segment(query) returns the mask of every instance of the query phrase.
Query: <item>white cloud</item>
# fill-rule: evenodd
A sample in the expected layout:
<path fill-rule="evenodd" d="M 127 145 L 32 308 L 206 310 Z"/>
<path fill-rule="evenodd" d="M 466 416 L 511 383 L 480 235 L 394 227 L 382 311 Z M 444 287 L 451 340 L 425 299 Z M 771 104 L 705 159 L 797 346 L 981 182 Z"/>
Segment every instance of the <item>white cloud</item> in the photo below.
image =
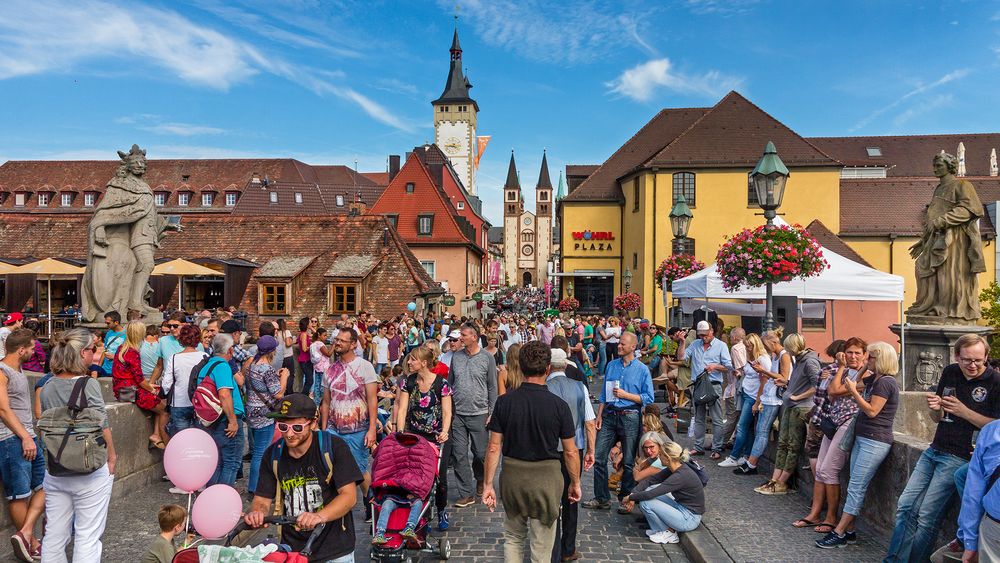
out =
<path fill-rule="evenodd" d="M 0 79 L 50 72 L 66 72 L 96 61 L 112 61 L 121 69 L 149 72 L 148 66 L 160 69 L 190 84 L 224 91 L 264 71 L 293 81 L 319 94 L 328 93 L 354 103 L 376 120 L 399 129 L 412 130 L 412 126 L 363 94 L 320 78 L 321 74 L 312 69 L 290 64 L 278 57 L 268 56 L 253 45 L 192 21 L 173 11 L 130 4 L 126 7 L 101 0 L 8 0 L 3 7 L 3 15 L 0 19 Z"/>
<path fill-rule="evenodd" d="M 614 80 L 606 84 L 612 93 L 643 102 L 651 100 L 656 92 L 661 88 L 677 93 L 702 95 L 708 97 L 718 97 L 733 89 L 737 89 L 743 85 L 743 78 L 730 76 L 714 70 L 699 74 L 687 74 L 675 70 L 667 57 L 648 61 L 626 70 Z"/>
<path fill-rule="evenodd" d="M 685 5 L 691 12 L 701 15 L 712 14 L 722 15 L 726 16 L 736 14 L 745 13 L 754 7 L 761 0 L 686 0 Z"/>
<path fill-rule="evenodd" d="M 849 131 L 853 132 L 863 128 L 886 113 L 891 111 L 902 105 L 915 97 L 920 96 L 956 80 L 961 79 L 969 75 L 972 71 L 966 68 L 952 71 L 931 83 L 918 86 L 906 93 L 889 104 L 874 111 L 856 123 Z"/>
<path fill-rule="evenodd" d="M 655 56 L 655 50 L 640 34 L 639 23 L 648 20 L 647 13 L 642 17 L 622 12 L 622 6 L 616 3 L 588 0 L 569 6 L 559 2 L 498 0 L 469 0 L 461 4 L 462 21 L 470 21 L 478 38 L 488 44 L 496 46 L 530 59 L 554 63 L 582 64 L 607 58 L 622 46 L 632 44 Z M 439 7 L 449 11 L 454 10 L 455 2 L 446 0 L 438 0 Z"/>
<path fill-rule="evenodd" d="M 897 115 L 893 120 L 893 126 L 898 128 L 914 118 L 942 107 L 946 107 L 952 105 L 955 97 L 951 94 L 941 94 L 915 104 Z"/>
<path fill-rule="evenodd" d="M 185 136 L 216 135 L 228 132 L 221 128 L 183 123 L 162 123 L 157 125 L 141 127 L 141 129 L 158 134 L 165 135 Z"/>

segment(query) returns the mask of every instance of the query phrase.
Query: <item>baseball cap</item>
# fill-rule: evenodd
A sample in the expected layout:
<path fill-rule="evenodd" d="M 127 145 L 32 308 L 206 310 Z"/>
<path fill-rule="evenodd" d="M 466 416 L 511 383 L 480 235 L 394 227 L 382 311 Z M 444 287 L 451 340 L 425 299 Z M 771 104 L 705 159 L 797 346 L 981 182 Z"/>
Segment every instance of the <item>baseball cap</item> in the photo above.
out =
<path fill-rule="evenodd" d="M 11 312 L 6 318 L 2 324 L 9 326 L 14 324 L 19 321 L 23 321 L 24 319 L 22 313 L 18 312 Z"/>
<path fill-rule="evenodd" d="M 277 349 L 278 343 L 275 337 L 269 335 L 265 335 L 260 337 L 258 341 L 257 340 L 258 355 L 265 355 Z"/>
<path fill-rule="evenodd" d="M 285 396 L 278 405 L 276 411 L 268 414 L 266 418 L 279 419 L 283 419 L 304 418 L 311 419 L 316 417 L 316 406 L 314 400 L 303 394 L 298 393 Z"/>
<path fill-rule="evenodd" d="M 239 323 L 237 321 L 230 319 L 223 322 L 220 328 L 220 333 L 228 334 L 232 334 L 236 332 L 241 332 L 241 328 Z"/>
<path fill-rule="evenodd" d="M 550 364 L 555 365 L 565 366 L 567 363 L 568 357 L 565 351 L 559 348 L 551 348 L 551 357 Z"/>
<path fill-rule="evenodd" d="M 461 336 L 461 331 L 456 329 L 449 332 L 448 337 L 450 339 L 459 339 Z"/>
<path fill-rule="evenodd" d="M 700 335 L 708 333 L 711 329 L 711 325 L 707 321 L 703 320 L 697 323 L 696 330 L 696 334 Z"/>

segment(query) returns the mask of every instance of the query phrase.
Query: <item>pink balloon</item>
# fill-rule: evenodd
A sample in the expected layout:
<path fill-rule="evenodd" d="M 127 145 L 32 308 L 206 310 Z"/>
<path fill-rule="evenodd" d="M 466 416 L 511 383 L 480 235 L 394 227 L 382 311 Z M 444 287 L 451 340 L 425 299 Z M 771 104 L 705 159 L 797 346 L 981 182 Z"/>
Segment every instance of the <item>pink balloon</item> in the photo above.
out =
<path fill-rule="evenodd" d="M 193 492 L 207 484 L 216 470 L 219 457 L 218 449 L 212 437 L 208 432 L 195 428 L 188 428 L 180 432 L 171 438 L 164 452 L 164 468 L 167 476 L 176 487 L 188 492 Z"/>
<path fill-rule="evenodd" d="M 223 484 L 218 484 L 207 488 L 197 496 L 192 509 L 191 522 L 200 535 L 208 539 L 218 539 L 223 537 L 233 529 L 240 520 L 242 513 L 242 501 L 239 494 L 233 487 Z"/>

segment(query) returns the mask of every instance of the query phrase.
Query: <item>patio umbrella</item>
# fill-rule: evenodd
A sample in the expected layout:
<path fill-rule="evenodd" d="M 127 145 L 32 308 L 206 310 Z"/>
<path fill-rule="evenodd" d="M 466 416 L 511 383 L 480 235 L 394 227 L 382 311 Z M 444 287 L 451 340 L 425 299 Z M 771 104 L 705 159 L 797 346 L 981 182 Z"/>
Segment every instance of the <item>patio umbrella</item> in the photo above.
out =
<path fill-rule="evenodd" d="M 2 262 L 0 262 L 0 275 L 3 275 L 15 273 L 17 266 L 16 266 Z"/>
<path fill-rule="evenodd" d="M 195 276 L 204 275 L 217 276 L 222 274 L 217 271 L 187 260 L 178 258 L 155 266 L 152 275 L 174 275 L 179 277 L 179 282 L 178 291 L 179 299 L 178 308 L 183 310 L 183 301 L 182 297 L 184 276 Z"/>
<path fill-rule="evenodd" d="M 84 274 L 84 268 L 66 263 L 62 261 L 51 258 L 47 258 L 41 260 L 16 267 L 8 273 L 17 274 L 32 274 L 37 276 L 42 275 L 46 276 L 48 281 L 47 306 L 48 334 L 51 335 L 52 331 L 51 290 L 52 275 L 80 275 Z"/>

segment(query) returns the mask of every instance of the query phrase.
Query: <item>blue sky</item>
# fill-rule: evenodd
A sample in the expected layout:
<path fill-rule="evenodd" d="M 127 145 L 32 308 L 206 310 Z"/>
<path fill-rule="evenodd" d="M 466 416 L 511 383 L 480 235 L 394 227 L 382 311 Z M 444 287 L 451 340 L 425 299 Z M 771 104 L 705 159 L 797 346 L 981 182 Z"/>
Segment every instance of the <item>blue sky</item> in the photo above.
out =
<path fill-rule="evenodd" d="M 0 9 L 0 159 L 114 158 L 114 151 L 137 142 L 154 158 L 293 157 L 313 164 L 357 164 L 361 170 L 384 170 L 386 157 L 433 139 L 431 104 L 444 87 L 456 4 L 465 62 L 480 109 L 479 135 L 493 135 L 480 167 L 479 188 L 490 218 L 499 225 L 501 189 L 511 148 L 515 151 L 530 206 L 543 147 L 547 148 L 554 183 L 566 163 L 600 163 L 662 107 L 710 106 L 734 88 L 801 134 L 811 136 L 983 132 L 999 132 L 1000 3 L 992 1 L 847 1 L 837 2 L 741 0 L 526 2 L 491 0 L 352 2 L 309 0 L 221 1 L 3 0 Z"/>

